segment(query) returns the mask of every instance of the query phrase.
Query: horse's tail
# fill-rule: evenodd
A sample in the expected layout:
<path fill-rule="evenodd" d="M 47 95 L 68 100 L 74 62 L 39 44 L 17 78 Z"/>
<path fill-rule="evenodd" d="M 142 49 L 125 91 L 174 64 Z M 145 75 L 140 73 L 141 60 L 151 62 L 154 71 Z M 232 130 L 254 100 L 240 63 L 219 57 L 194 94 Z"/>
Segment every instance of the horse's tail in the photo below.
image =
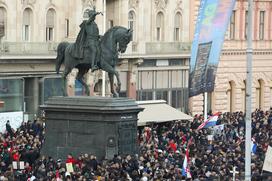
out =
<path fill-rule="evenodd" d="M 55 69 L 57 73 L 58 75 L 59 73 L 60 67 L 61 65 L 64 61 L 65 54 L 65 50 L 69 44 L 68 42 L 62 42 L 58 45 L 57 50 L 57 56 L 56 60 Z"/>

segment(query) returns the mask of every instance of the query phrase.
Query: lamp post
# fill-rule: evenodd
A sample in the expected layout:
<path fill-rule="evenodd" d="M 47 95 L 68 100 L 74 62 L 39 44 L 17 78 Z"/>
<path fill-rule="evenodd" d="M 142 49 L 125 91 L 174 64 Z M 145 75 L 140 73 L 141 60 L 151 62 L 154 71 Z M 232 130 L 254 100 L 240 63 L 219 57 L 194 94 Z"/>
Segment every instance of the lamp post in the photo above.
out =
<path fill-rule="evenodd" d="M 247 48 L 246 52 L 247 56 L 247 68 L 246 87 L 246 136 L 245 141 L 246 139 L 245 154 L 245 179 L 246 181 L 250 181 L 251 179 L 251 128 L 251 121 L 252 123 L 251 116 L 251 108 L 252 82 L 252 56 L 253 52 L 252 43 L 252 20 L 253 4 L 253 0 L 248 0 L 248 26 L 247 35 L 248 35 L 247 42 Z"/>

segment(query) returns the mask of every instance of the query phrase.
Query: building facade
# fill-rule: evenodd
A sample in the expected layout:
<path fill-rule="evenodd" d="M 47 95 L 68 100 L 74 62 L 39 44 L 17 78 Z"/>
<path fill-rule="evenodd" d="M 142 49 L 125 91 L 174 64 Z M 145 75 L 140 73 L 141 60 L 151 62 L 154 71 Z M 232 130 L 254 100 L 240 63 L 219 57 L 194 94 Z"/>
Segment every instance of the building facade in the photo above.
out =
<path fill-rule="evenodd" d="M 247 32 L 248 24 L 247 20 L 248 8 L 248 4 L 246 0 L 237 0 L 230 21 L 229 27 L 225 37 L 225 40 L 218 67 L 217 72 L 214 92 L 208 94 L 208 110 L 212 110 L 212 112 L 222 111 L 221 112 L 245 111 L 245 103 L 246 95 L 245 91 L 246 83 L 246 59 L 247 37 Z M 272 25 L 271 23 L 272 19 L 272 1 L 260 0 L 254 2 L 253 11 L 253 67 L 252 106 L 252 110 L 259 109 L 268 110 L 272 105 L 272 46 L 272 39 L 271 35 Z M 203 94 L 190 99 L 190 109 L 193 114 L 203 112 Z M 191 22 L 195 22 L 196 15 L 198 10 L 199 0 L 195 0 L 191 2 Z M 195 25 L 191 23 L 192 28 Z M 190 35 L 193 35 L 191 31 Z"/>

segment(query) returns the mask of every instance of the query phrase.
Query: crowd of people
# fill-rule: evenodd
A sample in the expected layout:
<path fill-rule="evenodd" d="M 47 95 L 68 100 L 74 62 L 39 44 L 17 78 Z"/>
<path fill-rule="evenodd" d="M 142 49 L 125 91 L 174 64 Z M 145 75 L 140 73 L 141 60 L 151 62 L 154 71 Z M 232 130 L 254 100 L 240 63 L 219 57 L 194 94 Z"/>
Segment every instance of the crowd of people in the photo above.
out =
<path fill-rule="evenodd" d="M 208 128 L 197 129 L 204 120 L 202 115 L 196 115 L 192 122 L 183 122 L 179 121 L 147 126 L 138 129 L 139 154 L 133 155 L 115 155 L 111 160 L 97 160 L 95 156 L 90 153 L 79 155 L 68 154 L 66 160 L 54 159 L 40 154 L 40 150 L 44 141 L 45 130 L 43 124 L 36 121 L 32 122 L 23 123 L 21 127 L 16 130 L 12 129 L 7 121 L 6 132 L 0 134 L 0 180 L 53 181 L 92 180 L 97 181 L 128 181 L 159 181 L 163 180 L 176 181 L 182 181 L 189 180 L 196 181 L 217 180 L 228 181 L 233 179 L 233 170 L 235 166 L 235 176 L 237 180 L 244 180 L 245 154 L 245 121 L 243 112 L 237 112 L 233 113 L 225 113 L 220 115 L 217 121 L 217 125 L 220 125 L 220 129 Z M 252 180 L 272 180 L 272 174 L 267 173 L 262 170 L 266 151 L 269 145 L 272 146 L 272 111 L 266 111 L 256 110 L 252 115 L 252 139 L 257 146 L 255 150 L 252 154 Z M 186 175 L 184 174 L 183 165 L 186 154 L 186 150 L 188 154 Z M 15 163 L 19 163 L 23 161 L 23 168 L 16 168 Z M 67 167 L 67 163 L 73 166 L 73 171 L 69 171 Z"/>

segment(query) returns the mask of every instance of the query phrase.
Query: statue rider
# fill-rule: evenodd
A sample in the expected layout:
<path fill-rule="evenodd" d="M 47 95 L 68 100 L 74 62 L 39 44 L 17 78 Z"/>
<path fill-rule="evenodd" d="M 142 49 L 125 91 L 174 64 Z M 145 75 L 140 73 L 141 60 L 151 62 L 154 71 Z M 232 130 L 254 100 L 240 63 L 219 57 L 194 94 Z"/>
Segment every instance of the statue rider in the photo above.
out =
<path fill-rule="evenodd" d="M 73 57 L 79 59 L 83 59 L 84 63 L 88 62 L 87 63 L 91 62 L 91 66 L 92 71 L 94 71 L 98 69 L 98 65 L 97 65 L 100 54 L 99 41 L 100 36 L 99 35 L 99 30 L 97 25 L 95 22 L 96 15 L 101 14 L 103 13 L 99 12 L 96 12 L 95 8 L 92 10 L 88 11 L 88 13 L 89 19 L 82 22 L 80 26 L 81 29 L 77 37 L 76 41 L 74 45 L 71 49 L 70 52 Z"/>

